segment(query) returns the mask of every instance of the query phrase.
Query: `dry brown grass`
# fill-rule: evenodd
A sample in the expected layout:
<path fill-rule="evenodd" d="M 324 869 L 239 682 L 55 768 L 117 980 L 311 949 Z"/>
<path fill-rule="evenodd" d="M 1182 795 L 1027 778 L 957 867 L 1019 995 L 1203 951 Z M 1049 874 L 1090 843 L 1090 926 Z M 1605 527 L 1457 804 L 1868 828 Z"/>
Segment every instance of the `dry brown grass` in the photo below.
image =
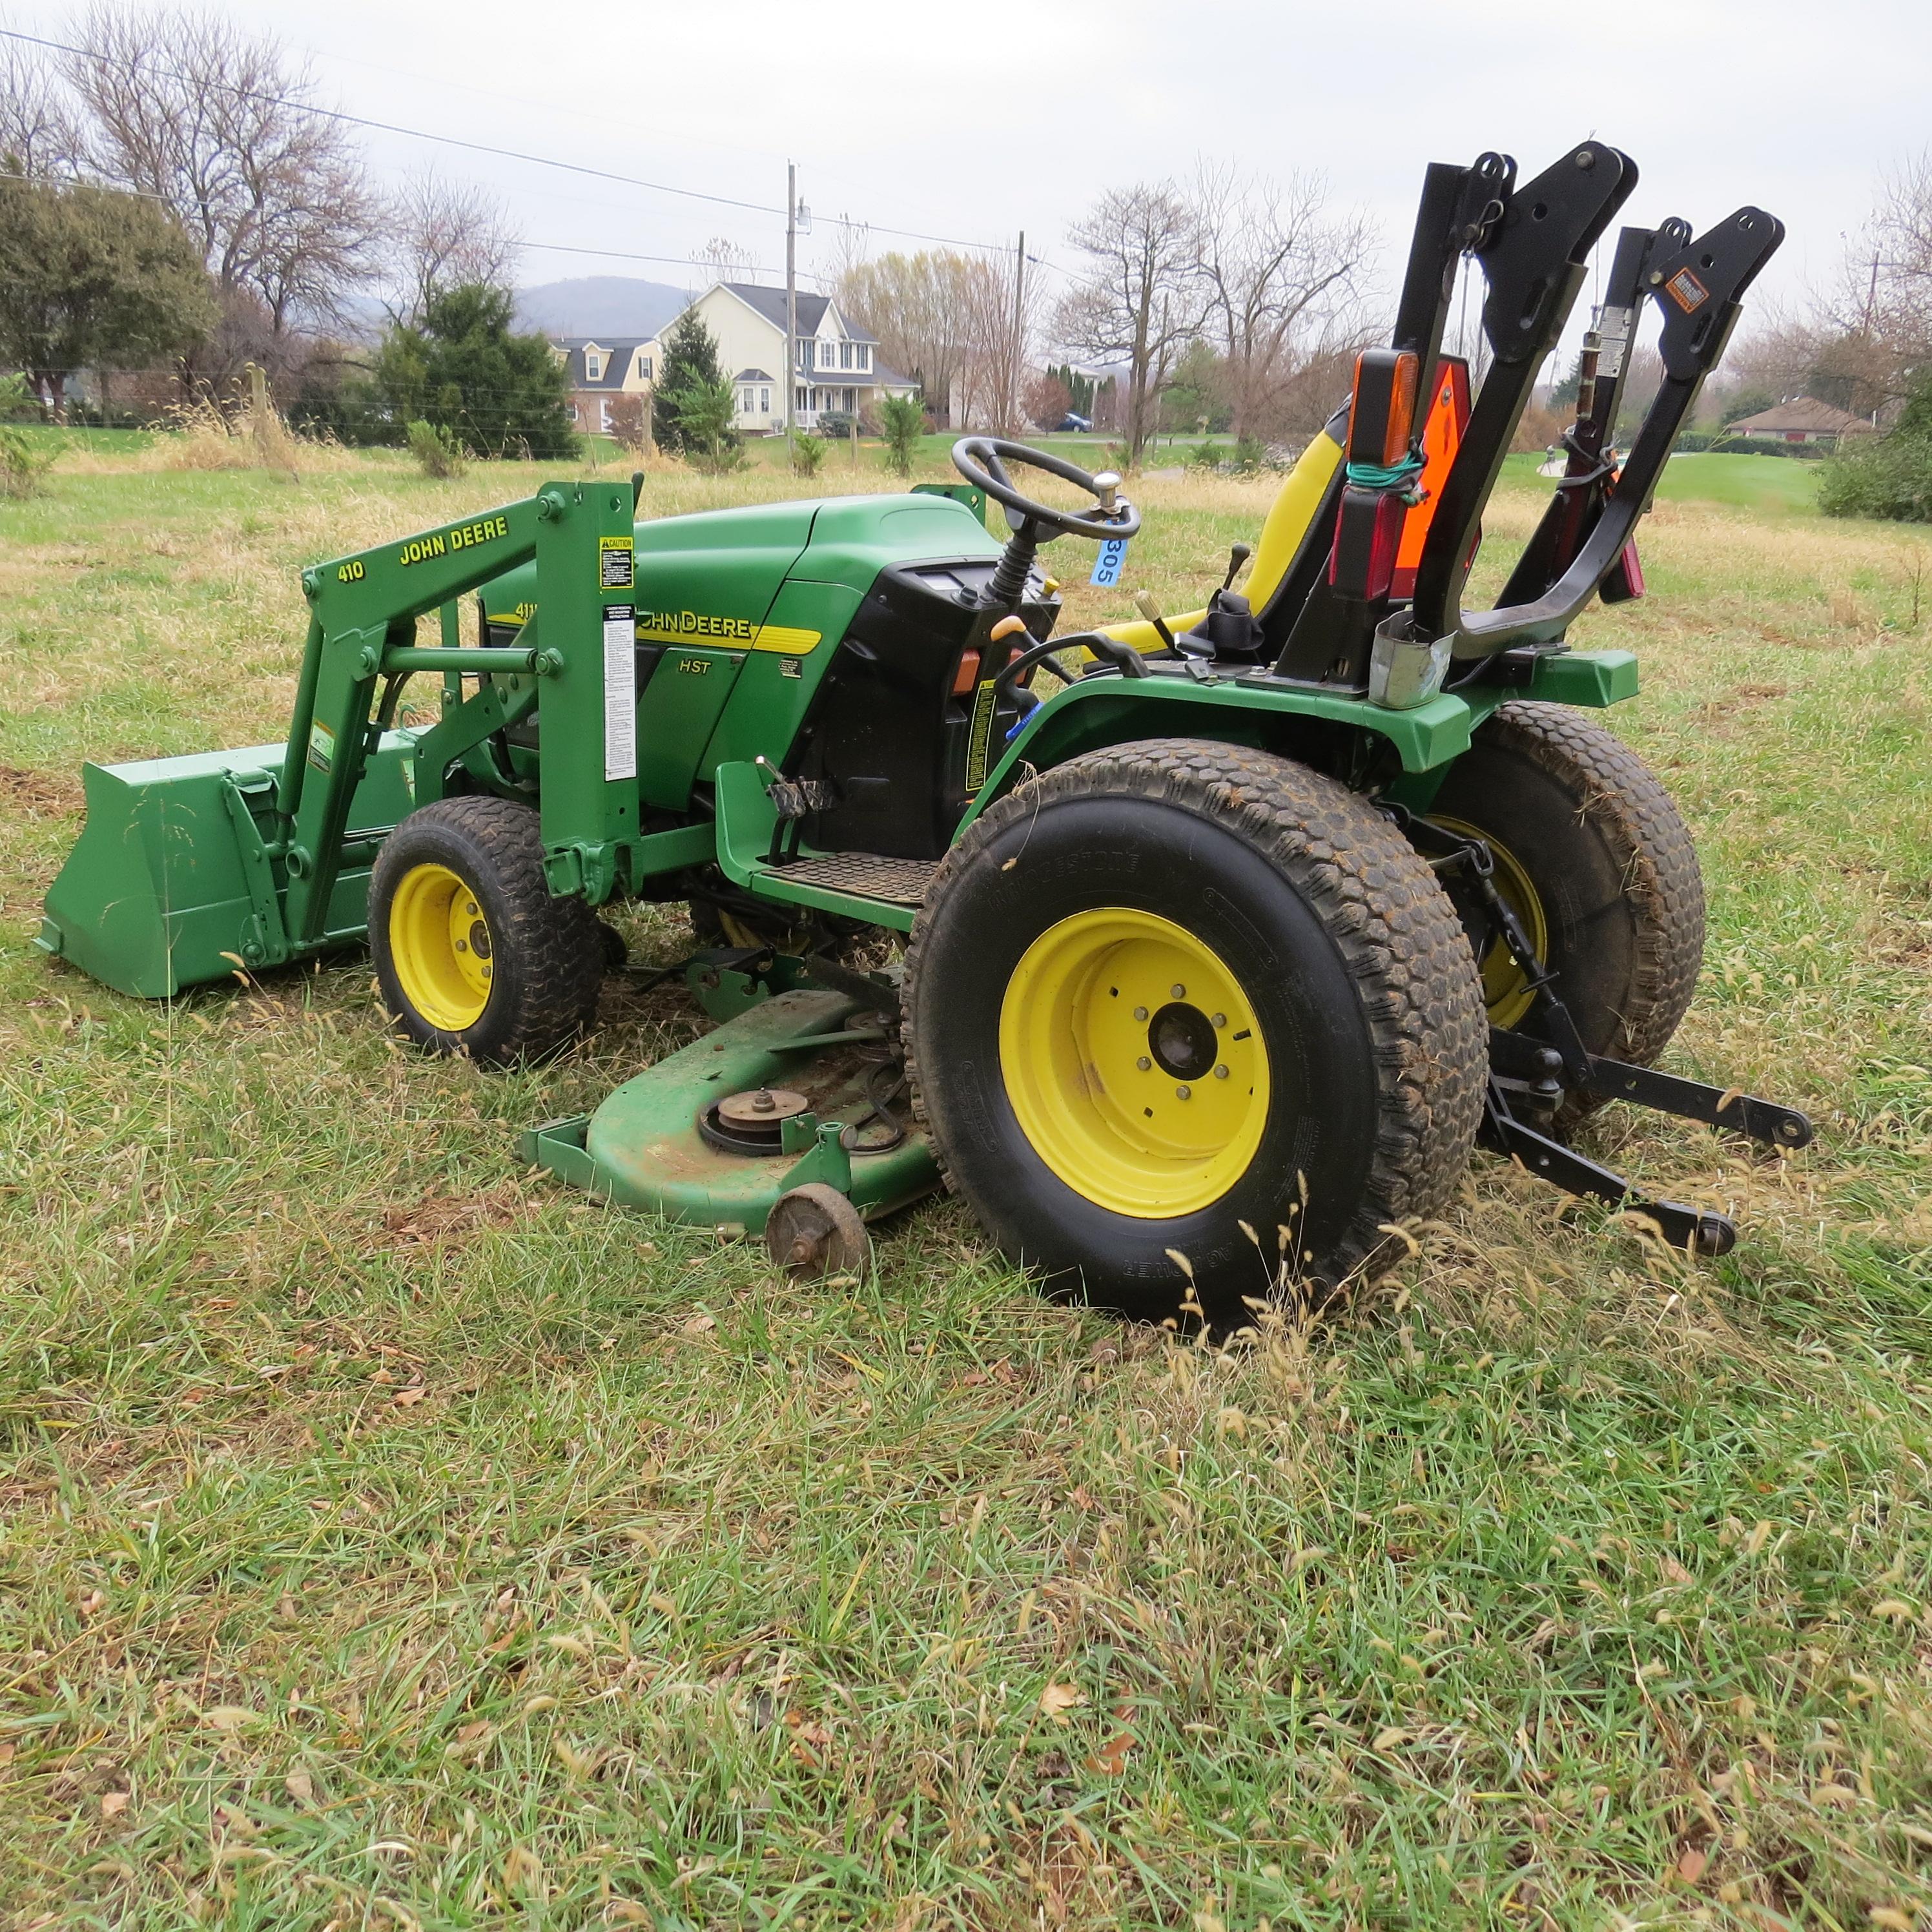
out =
<path fill-rule="evenodd" d="M 1667 778 L 1698 834 L 1713 906 L 1705 981 L 1670 1063 L 1810 1106 L 1820 1144 L 1778 1160 L 1678 1124 L 1606 1110 L 1588 1143 L 1660 1192 L 1737 1211 L 1745 1237 L 1724 1263 L 1696 1266 L 1488 1158 L 1400 1276 L 1309 1334 L 1279 1326 L 1232 1358 L 1040 1304 L 954 1204 L 932 1203 L 886 1232 L 875 1280 L 811 1290 L 773 1279 L 755 1250 L 602 1208 L 512 1166 L 516 1128 L 584 1108 L 696 1027 L 675 991 L 608 988 L 598 1034 L 557 1065 L 501 1078 L 403 1052 L 375 1018 L 362 962 L 146 1007 L 52 968 L 25 947 L 39 894 L 74 833 L 79 759 L 260 741 L 286 717 L 302 627 L 298 567 L 526 493 L 531 472 L 494 464 L 440 485 L 379 454 L 314 475 L 62 465 L 51 499 L 0 516 L 0 1886 L 18 1922 L 64 1928 L 651 1924 L 1112 1928 L 1614 1924 L 1898 1928 L 1932 1910 L 1932 640 L 1909 626 L 1911 533 L 1670 502 L 1645 544 L 1654 599 L 1586 619 L 1578 641 L 1638 648 L 1647 692 L 1612 719 Z M 1128 584 L 1186 609 L 1261 520 L 1269 482 L 1148 478 Z M 708 478 L 665 466 L 646 479 L 646 514 L 792 494 L 782 475 Z M 689 943 L 675 913 L 621 915 L 639 957 L 671 958 Z M 1070 626 L 1120 614 L 1064 544 Z M 1536 507 L 1511 489 L 1492 508 L 1487 574 Z M 817 488 L 865 488 L 833 457 Z"/>

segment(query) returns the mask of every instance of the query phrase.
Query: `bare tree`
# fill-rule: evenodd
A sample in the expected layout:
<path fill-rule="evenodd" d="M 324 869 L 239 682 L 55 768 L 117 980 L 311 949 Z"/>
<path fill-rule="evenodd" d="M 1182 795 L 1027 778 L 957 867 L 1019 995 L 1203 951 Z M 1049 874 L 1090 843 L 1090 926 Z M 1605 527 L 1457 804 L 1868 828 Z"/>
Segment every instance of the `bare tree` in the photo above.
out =
<path fill-rule="evenodd" d="M 841 275 L 834 292 L 840 310 L 850 320 L 856 320 L 875 337 L 883 361 L 919 382 L 926 405 L 941 428 L 951 425 L 966 361 L 964 316 L 974 259 L 952 251 L 922 251 L 915 254 L 888 254 L 874 262 L 859 263 Z"/>
<path fill-rule="evenodd" d="M 66 60 L 66 75 L 86 113 L 82 157 L 91 172 L 166 202 L 196 241 L 239 328 L 259 322 L 272 350 L 302 326 L 339 319 L 345 298 L 375 271 L 380 212 L 347 130 L 310 111 L 316 88 L 307 66 L 291 62 L 273 38 L 249 40 L 220 20 L 171 11 L 138 17 L 99 7 L 77 30 L 81 50 Z"/>
<path fill-rule="evenodd" d="M 1885 182 L 1874 223 L 1874 263 L 1870 303 L 1874 328 L 1920 358 L 1932 351 L 1932 148 L 1927 148 L 1897 169 Z"/>
<path fill-rule="evenodd" d="M 1360 213 L 1331 217 L 1327 208 L 1327 183 L 1320 176 L 1296 174 L 1282 182 L 1243 177 L 1232 169 L 1202 166 L 1196 184 L 1200 268 L 1208 295 L 1208 323 L 1220 356 L 1219 383 L 1237 436 L 1256 430 L 1303 363 L 1323 356 L 1360 332 L 1360 284 L 1376 234 Z"/>
<path fill-rule="evenodd" d="M 1202 326 L 1208 293 L 1200 268 L 1200 227 L 1196 211 L 1172 182 L 1162 182 L 1105 192 L 1070 235 L 1072 243 L 1090 258 L 1090 279 L 1062 302 L 1057 331 L 1066 343 L 1089 356 L 1126 364 L 1125 428 L 1130 464 L 1137 464 L 1154 424 L 1158 394 L 1175 356 Z"/>
<path fill-rule="evenodd" d="M 411 176 L 389 206 L 388 225 L 399 297 L 393 310 L 396 320 L 410 326 L 419 325 L 430 302 L 452 287 L 474 283 L 506 290 L 512 281 L 520 243 L 502 200 L 478 184 L 452 182 L 430 170 Z"/>
<path fill-rule="evenodd" d="M 701 248 L 692 253 L 690 258 L 693 266 L 704 272 L 710 283 L 754 280 L 756 256 L 725 237 L 713 236 Z"/>
<path fill-rule="evenodd" d="M 959 340 L 962 413 L 968 425 L 1006 437 L 1023 435 L 1028 420 L 1024 398 L 1033 373 L 1030 350 L 1040 305 L 1037 277 L 1024 277 L 1016 284 L 1014 260 L 994 256 L 965 260 L 958 278 L 956 326 Z"/>
<path fill-rule="evenodd" d="M 16 43 L 0 46 L 0 170 L 39 179 L 71 178 L 77 171 L 82 139 L 72 104 L 58 76 L 27 49 Z"/>

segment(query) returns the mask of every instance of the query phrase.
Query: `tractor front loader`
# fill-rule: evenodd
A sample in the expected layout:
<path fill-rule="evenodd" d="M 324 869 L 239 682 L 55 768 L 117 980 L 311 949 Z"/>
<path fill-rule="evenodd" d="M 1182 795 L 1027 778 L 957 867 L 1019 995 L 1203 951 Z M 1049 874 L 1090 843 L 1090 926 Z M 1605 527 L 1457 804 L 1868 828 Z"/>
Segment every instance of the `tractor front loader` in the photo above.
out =
<path fill-rule="evenodd" d="M 590 1116 L 532 1128 L 525 1156 L 615 1201 L 752 1234 L 799 1270 L 860 1266 L 872 1222 L 944 1181 L 1043 1286 L 1138 1316 L 1238 1327 L 1258 1304 L 1313 1300 L 1382 1264 L 1396 1228 L 1442 1210 L 1480 1139 L 1567 1189 L 1640 1212 L 1673 1245 L 1719 1254 L 1736 1237 L 1721 1215 L 1651 1199 L 1568 1144 L 1574 1126 L 1609 1100 L 1642 1104 L 1794 1149 L 1811 1135 L 1796 1111 L 1656 1069 L 1694 992 L 1703 942 L 1702 892 L 1690 838 L 1658 782 L 1588 714 L 1635 693 L 1630 655 L 1570 649 L 1566 631 L 1591 600 L 1642 594 L 1633 535 L 1679 429 L 1782 228 L 1748 207 L 1696 238 L 1682 223 L 1623 230 L 1590 334 L 1564 476 L 1493 609 L 1464 608 L 1482 517 L 1522 410 L 1636 169 L 1593 141 L 1524 183 L 1503 156 L 1429 170 L 1392 340 L 1359 357 L 1352 395 L 1288 477 L 1262 530 L 1200 610 L 1062 637 L 1042 547 L 1067 536 L 1121 545 L 1140 526 L 1119 482 L 1021 444 L 969 436 L 954 451 L 963 484 L 637 521 L 634 492 L 605 483 L 549 484 L 529 500 L 305 572 L 311 620 L 294 718 L 280 745 L 87 770 L 88 824 L 49 898 L 43 946 L 124 992 L 154 998 L 367 940 L 395 1022 L 424 1047 L 494 1064 L 560 1052 L 592 1022 L 599 982 L 622 950 L 596 909 L 626 898 L 686 902 L 702 944 L 680 970 L 716 1028 L 620 1087 Z M 1616 436 L 1630 343 L 1654 300 L 1665 379 L 1624 454 Z M 1480 266 L 1489 367 L 1480 383 L 1441 346 L 1459 262 Z M 398 726 L 403 684 L 440 675 L 440 722 Z M 1078 510 L 1023 491 L 1020 464 L 1074 486 Z"/>

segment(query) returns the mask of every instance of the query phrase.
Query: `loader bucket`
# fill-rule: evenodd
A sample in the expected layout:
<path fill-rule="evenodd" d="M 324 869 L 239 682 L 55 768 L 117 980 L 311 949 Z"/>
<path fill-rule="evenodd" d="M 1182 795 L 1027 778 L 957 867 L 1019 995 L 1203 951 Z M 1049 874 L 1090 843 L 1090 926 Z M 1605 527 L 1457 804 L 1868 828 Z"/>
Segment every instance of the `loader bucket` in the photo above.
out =
<path fill-rule="evenodd" d="M 273 745 L 82 768 L 87 816 L 81 836 L 48 894 L 38 946 L 124 993 L 144 998 L 170 998 L 184 986 L 230 979 L 237 970 L 284 959 L 279 866 L 265 847 L 278 833 L 274 810 L 284 747 Z M 365 933 L 368 873 L 382 836 L 412 808 L 413 737 L 392 731 L 369 759 L 351 811 L 343 868 L 331 898 L 326 943 L 354 943 Z"/>

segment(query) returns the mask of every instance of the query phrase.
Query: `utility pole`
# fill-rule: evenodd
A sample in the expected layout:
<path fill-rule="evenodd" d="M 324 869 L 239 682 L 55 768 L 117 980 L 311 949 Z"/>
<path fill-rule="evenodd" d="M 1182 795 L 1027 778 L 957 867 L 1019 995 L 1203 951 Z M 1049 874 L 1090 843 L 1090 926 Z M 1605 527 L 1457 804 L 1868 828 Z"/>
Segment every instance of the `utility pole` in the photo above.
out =
<path fill-rule="evenodd" d="M 797 326 L 796 274 L 796 164 L 788 163 L 786 252 L 786 316 L 785 422 L 788 456 L 795 447 L 795 413 Z"/>
<path fill-rule="evenodd" d="M 1012 392 L 1006 406 L 1011 413 L 1013 434 L 1017 436 L 1024 427 L 1021 419 L 1021 396 L 1024 346 L 1023 322 L 1024 281 L 1025 261 L 1024 232 L 1019 231 L 1016 258 L 1014 303 L 1012 375 Z"/>

